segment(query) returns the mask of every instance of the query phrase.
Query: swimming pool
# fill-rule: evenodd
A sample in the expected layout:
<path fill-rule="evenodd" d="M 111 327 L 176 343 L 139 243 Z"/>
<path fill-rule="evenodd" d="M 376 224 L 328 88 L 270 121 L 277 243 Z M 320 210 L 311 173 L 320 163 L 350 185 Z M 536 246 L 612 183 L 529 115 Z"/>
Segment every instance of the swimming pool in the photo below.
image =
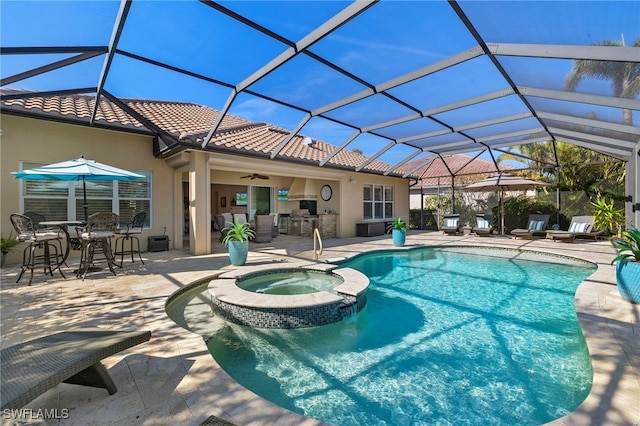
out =
<path fill-rule="evenodd" d="M 540 424 L 565 415 L 579 405 L 589 392 L 592 375 L 590 360 L 573 308 L 573 296 L 578 284 L 594 271 L 594 267 L 582 262 L 509 250 L 481 249 L 425 249 L 397 252 L 374 253 L 357 257 L 344 265 L 364 272 L 371 280 L 367 307 L 351 320 L 321 327 L 299 330 L 257 330 L 231 324 L 207 341 L 209 348 L 218 363 L 239 383 L 263 397 L 293 411 L 335 424 Z"/>

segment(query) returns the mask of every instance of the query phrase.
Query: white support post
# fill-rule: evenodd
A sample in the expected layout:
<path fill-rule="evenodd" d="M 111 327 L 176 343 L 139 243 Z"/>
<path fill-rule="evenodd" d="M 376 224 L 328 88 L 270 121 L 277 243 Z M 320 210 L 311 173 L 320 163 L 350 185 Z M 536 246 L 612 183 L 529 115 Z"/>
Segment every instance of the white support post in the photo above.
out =
<path fill-rule="evenodd" d="M 631 202 L 625 203 L 626 225 L 627 229 L 631 228 L 632 225 L 640 229 L 640 143 L 637 143 L 627 163 L 626 168 L 625 196 L 631 196 Z"/>
<path fill-rule="evenodd" d="M 210 194 L 210 172 L 208 163 L 209 157 L 208 153 L 200 151 L 193 151 L 191 154 L 191 160 L 189 166 L 189 217 L 190 253 L 193 255 L 201 255 L 211 253 L 211 217 Z"/>

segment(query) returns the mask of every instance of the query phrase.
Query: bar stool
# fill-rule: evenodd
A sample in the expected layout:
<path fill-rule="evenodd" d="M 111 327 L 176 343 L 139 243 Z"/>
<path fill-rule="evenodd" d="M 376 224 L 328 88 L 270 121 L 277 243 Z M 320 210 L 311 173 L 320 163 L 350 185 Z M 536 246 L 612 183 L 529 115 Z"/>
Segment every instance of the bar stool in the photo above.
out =
<path fill-rule="evenodd" d="M 33 226 L 36 231 L 41 233 L 48 232 L 59 233 L 59 228 L 43 228 L 41 222 L 46 222 L 46 216 L 36 212 L 28 211 L 23 213 L 23 215 L 31 219 Z M 62 235 L 58 242 L 58 248 L 60 251 L 60 253 L 64 252 L 62 245 Z"/>
<path fill-rule="evenodd" d="M 124 255 L 126 254 L 131 256 L 132 263 L 135 263 L 134 258 L 134 253 L 138 254 L 140 260 L 144 265 L 144 262 L 141 256 L 140 243 L 138 236 L 142 233 L 147 214 L 146 212 L 140 212 L 135 215 L 130 223 L 126 224 L 126 228 L 120 228 L 116 229 L 115 233 L 117 236 L 115 243 L 114 257 L 121 256 L 120 264 L 115 264 L 122 269 Z M 129 250 L 125 249 L 125 244 L 129 241 Z M 134 248 L 134 243 L 135 241 L 136 248 Z M 120 244 L 120 250 L 118 248 Z"/>
<path fill-rule="evenodd" d="M 50 231 L 38 232 L 30 218 L 21 214 L 11 214 L 10 219 L 17 234 L 17 239 L 22 242 L 26 242 L 30 244 L 23 250 L 23 257 L 22 268 L 16 282 L 18 283 L 26 270 L 29 269 L 30 273 L 29 285 L 31 285 L 33 279 L 34 269 L 41 266 L 44 268 L 44 273 L 53 276 L 53 271 L 57 268 L 63 278 L 66 278 L 60 268 L 62 261 L 63 252 L 58 252 L 57 245 L 60 245 L 61 236 L 58 232 Z M 43 250 L 39 255 L 36 250 Z"/>
<path fill-rule="evenodd" d="M 113 256 L 111 248 L 111 239 L 115 234 L 119 219 L 117 214 L 109 212 L 100 212 L 89 215 L 86 226 L 76 228 L 79 239 L 81 243 L 81 255 L 80 266 L 77 271 L 77 277 L 84 280 L 94 262 L 96 254 L 100 254 L 104 257 L 111 272 L 115 275 Z"/>

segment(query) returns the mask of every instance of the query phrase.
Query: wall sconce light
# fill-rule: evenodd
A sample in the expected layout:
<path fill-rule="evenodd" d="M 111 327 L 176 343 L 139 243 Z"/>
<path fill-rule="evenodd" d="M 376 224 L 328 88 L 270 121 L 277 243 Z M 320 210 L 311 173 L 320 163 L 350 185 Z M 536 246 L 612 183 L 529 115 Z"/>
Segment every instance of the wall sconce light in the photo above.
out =
<path fill-rule="evenodd" d="M 624 201 L 627 202 L 632 202 L 633 200 L 633 199 L 632 195 L 626 195 Z"/>
<path fill-rule="evenodd" d="M 352 175 L 349 179 L 349 181 L 352 185 L 353 184 L 357 183 L 357 181 Z"/>
<path fill-rule="evenodd" d="M 632 210 L 633 212 L 640 211 L 640 203 L 637 203 L 632 205 Z"/>

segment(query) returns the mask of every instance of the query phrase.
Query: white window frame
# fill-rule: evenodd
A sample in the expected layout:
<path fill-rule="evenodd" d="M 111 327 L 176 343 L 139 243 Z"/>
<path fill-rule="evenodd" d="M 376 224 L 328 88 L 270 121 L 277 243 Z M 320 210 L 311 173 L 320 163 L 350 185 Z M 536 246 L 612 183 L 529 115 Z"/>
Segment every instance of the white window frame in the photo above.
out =
<path fill-rule="evenodd" d="M 395 212 L 394 191 L 394 186 L 379 184 L 363 184 L 363 220 L 380 220 L 393 218 L 394 210 Z M 366 200 L 364 196 L 365 188 L 369 188 L 371 195 L 371 200 Z M 366 217 L 365 212 L 365 205 L 370 205 L 371 213 L 371 217 Z M 385 213 L 385 207 L 387 204 L 391 204 L 391 212 L 388 217 Z M 382 216 L 376 216 L 376 205 L 381 205 Z M 376 199 L 376 188 L 381 189 L 381 199 Z M 391 190 L 391 199 L 387 201 L 386 196 L 387 190 Z"/>

